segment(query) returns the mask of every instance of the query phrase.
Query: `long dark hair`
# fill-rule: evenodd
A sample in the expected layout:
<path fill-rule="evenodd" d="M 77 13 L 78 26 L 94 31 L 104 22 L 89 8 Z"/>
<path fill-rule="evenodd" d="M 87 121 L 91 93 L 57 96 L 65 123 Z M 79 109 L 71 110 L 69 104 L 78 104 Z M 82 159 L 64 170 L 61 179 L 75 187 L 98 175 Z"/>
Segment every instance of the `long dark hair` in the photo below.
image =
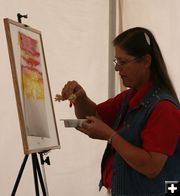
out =
<path fill-rule="evenodd" d="M 122 33 L 116 37 L 113 41 L 113 45 L 115 46 L 119 46 L 124 50 L 130 55 L 137 57 L 142 57 L 147 54 L 150 54 L 152 58 L 152 61 L 150 69 L 151 69 L 151 78 L 152 80 L 154 85 L 164 88 L 178 100 L 177 95 L 170 78 L 168 73 L 167 68 L 160 49 L 156 40 L 152 32 L 147 29 L 140 27 L 136 27 L 127 30 Z"/>

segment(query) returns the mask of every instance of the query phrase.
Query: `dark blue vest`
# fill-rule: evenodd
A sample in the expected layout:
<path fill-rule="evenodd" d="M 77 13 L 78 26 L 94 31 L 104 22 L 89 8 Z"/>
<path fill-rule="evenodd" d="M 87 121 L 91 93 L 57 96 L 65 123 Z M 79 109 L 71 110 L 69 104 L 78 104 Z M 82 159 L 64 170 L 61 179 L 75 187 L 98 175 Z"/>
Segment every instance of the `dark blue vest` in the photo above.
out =
<path fill-rule="evenodd" d="M 147 195 L 156 196 L 165 195 L 165 181 L 169 181 L 180 180 L 180 139 L 173 155 L 168 157 L 167 161 L 164 167 L 160 173 L 156 178 L 151 179 L 131 168 L 123 159 L 120 154 L 116 153 L 113 161 L 112 180 L 112 196 L 149 196 Z M 140 135 L 143 128 L 148 119 L 149 115 L 155 104 L 161 100 L 168 100 L 174 103 L 179 109 L 179 102 L 177 101 L 165 91 L 159 88 L 152 87 L 148 92 L 136 106 L 130 111 L 128 111 L 128 102 L 127 97 L 124 101 L 121 107 L 114 124 L 113 129 L 117 128 L 121 124 L 123 124 L 123 127 L 119 133 L 122 137 L 132 144 L 138 147 L 142 147 L 142 143 Z M 102 162 L 102 169 L 103 167 L 103 163 L 107 156 L 110 146 L 108 145 L 105 151 Z M 100 187 L 102 186 L 101 180 Z"/>

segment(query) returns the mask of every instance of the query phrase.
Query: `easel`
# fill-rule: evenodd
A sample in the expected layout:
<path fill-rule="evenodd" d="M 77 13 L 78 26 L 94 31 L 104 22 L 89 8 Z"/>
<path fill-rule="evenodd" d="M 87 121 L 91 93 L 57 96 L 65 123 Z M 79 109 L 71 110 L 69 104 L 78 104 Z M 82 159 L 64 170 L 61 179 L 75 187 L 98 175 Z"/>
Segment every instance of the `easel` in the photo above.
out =
<path fill-rule="evenodd" d="M 43 170 L 44 172 L 44 180 L 43 178 L 40 167 L 38 158 L 37 153 L 32 153 L 31 156 L 32 156 L 32 160 L 33 172 L 34 180 L 35 190 L 36 196 L 39 196 L 39 191 L 38 176 L 39 178 L 39 179 L 43 195 L 44 196 L 48 196 L 48 192 L 46 180 L 45 174 L 45 170 Z M 26 164 L 29 156 L 29 154 L 26 154 L 20 168 L 15 184 L 11 194 L 11 196 L 15 196 L 20 180 Z M 43 155 L 48 152 L 46 151 L 44 152 L 38 152 L 40 156 L 41 165 L 43 166 L 42 169 L 44 169 L 44 163 L 47 163 L 49 166 L 50 164 L 49 156 L 48 156 L 44 159 Z M 19 12 L 17 15 L 18 22 L 21 23 L 21 18 L 28 18 L 28 15 L 21 15 Z M 24 24 L 25 27 L 29 26 Z"/>
<path fill-rule="evenodd" d="M 31 156 L 32 156 L 32 160 L 33 170 L 34 180 L 36 196 L 39 196 L 39 191 L 38 180 L 38 176 L 40 182 L 43 195 L 44 196 L 48 196 L 47 183 L 46 185 L 46 189 L 44 182 L 46 180 L 44 175 L 44 181 L 41 173 L 41 171 L 38 159 L 37 153 L 32 153 Z M 21 177 L 23 172 L 29 155 L 25 155 L 25 156 L 20 169 L 12 192 L 11 196 L 15 196 L 15 194 L 17 190 Z M 41 165 L 44 165 L 44 163 L 48 163 L 46 164 L 50 165 L 49 157 L 48 155 L 44 161 L 43 155 L 47 152 L 40 152 Z"/>

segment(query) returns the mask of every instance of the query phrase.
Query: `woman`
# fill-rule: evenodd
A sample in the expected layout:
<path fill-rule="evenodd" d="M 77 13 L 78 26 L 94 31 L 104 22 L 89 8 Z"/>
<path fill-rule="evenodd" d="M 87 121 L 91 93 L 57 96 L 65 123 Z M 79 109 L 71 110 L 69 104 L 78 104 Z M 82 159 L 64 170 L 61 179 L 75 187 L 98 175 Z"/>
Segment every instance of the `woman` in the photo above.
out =
<path fill-rule="evenodd" d="M 84 118 L 88 119 L 77 129 L 95 139 L 107 140 L 108 144 L 103 157 L 102 164 L 102 178 L 100 184 L 100 189 L 103 185 L 110 191 L 113 196 L 128 195 L 164 195 L 165 191 L 165 181 L 171 181 L 180 180 L 180 143 L 179 139 L 180 133 L 180 118 L 179 101 L 168 74 L 165 63 L 158 45 L 153 35 L 149 30 L 140 27 L 136 27 L 123 32 L 114 39 L 113 43 L 115 47 L 115 58 L 113 62 L 115 66 L 115 71 L 118 71 L 125 87 L 129 87 L 129 89 L 106 101 L 97 105 L 88 98 L 83 88 L 75 81 L 69 81 L 64 87 L 62 91 L 62 99 L 66 101 L 73 93 L 76 98 L 73 102 L 77 118 Z"/>

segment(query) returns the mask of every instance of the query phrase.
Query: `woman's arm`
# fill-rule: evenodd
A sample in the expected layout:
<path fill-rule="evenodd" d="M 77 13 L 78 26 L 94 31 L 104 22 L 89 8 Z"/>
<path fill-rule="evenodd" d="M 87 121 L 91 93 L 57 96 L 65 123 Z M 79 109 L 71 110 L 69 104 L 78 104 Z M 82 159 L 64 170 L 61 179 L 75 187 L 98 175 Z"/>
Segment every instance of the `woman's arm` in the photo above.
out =
<path fill-rule="evenodd" d="M 65 85 L 63 89 L 62 90 L 61 94 L 62 96 L 62 100 L 66 100 L 73 95 L 73 100 L 69 100 L 74 104 L 75 113 L 77 118 L 86 118 L 86 116 L 91 115 L 95 116 L 96 114 L 96 104 L 90 99 L 89 99 L 84 90 L 76 81 L 68 81 Z"/>
<path fill-rule="evenodd" d="M 94 117 L 87 117 L 87 121 L 83 122 L 82 126 L 83 127 L 78 129 L 90 137 L 96 139 L 107 140 L 113 136 L 111 140 L 111 144 L 113 147 L 122 157 L 132 168 L 150 178 L 153 178 L 157 176 L 163 167 L 167 160 L 168 156 L 164 154 L 155 152 L 149 152 L 142 148 L 137 147 L 133 145 L 117 134 L 113 134 L 115 133 L 113 129 L 100 120 Z"/>
<path fill-rule="evenodd" d="M 137 147 L 131 144 L 121 137 L 122 136 L 117 135 L 112 138 L 112 145 L 115 149 L 130 166 L 134 169 L 141 173 L 150 178 L 153 178 L 157 176 L 160 172 L 167 160 L 168 156 L 164 154 L 156 152 L 149 152 L 142 148 Z"/>
<path fill-rule="evenodd" d="M 74 103 L 74 105 L 76 117 L 82 119 L 87 117 L 85 116 L 93 115 L 91 116 L 96 116 L 96 104 L 86 96 L 82 97 L 84 98 L 77 98 Z"/>

